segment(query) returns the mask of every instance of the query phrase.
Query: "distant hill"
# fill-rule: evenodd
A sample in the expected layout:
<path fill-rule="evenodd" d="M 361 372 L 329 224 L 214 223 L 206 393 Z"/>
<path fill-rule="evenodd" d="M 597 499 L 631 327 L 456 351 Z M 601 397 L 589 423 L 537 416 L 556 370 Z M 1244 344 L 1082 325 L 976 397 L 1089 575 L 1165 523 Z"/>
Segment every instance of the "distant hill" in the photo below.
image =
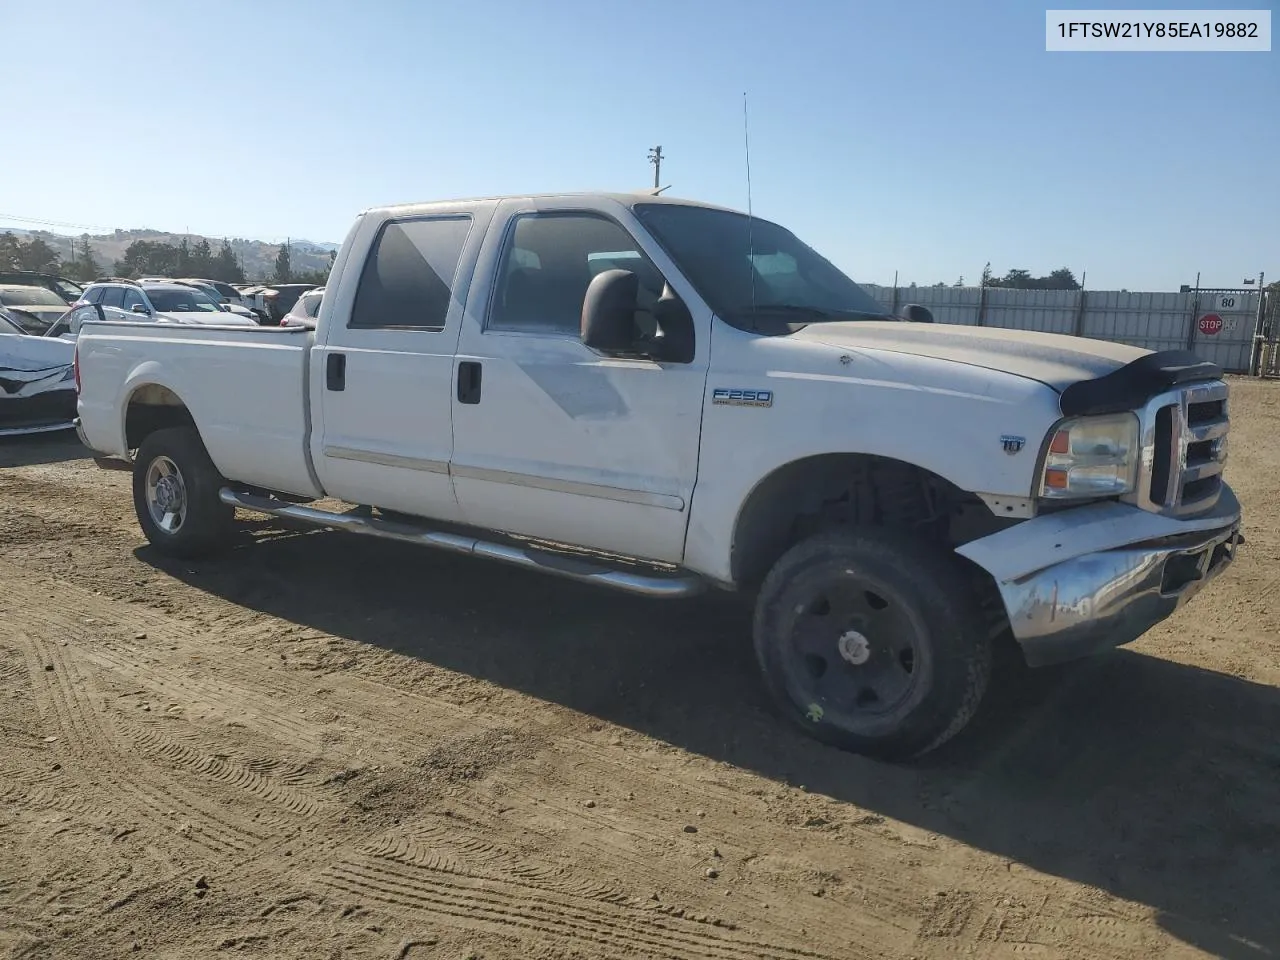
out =
<path fill-rule="evenodd" d="M 115 261 L 121 258 L 130 244 L 138 240 L 164 243 L 177 246 L 185 236 L 192 246 L 206 238 L 215 252 L 221 247 L 223 238 L 143 229 L 123 230 L 116 229 L 113 233 L 89 236 L 90 249 L 103 274 L 109 274 Z M 249 239 L 231 238 L 229 243 L 248 280 L 263 280 L 272 278 L 276 257 L 282 244 Z M 291 269 L 296 273 L 327 270 L 330 264 L 330 251 L 337 250 L 340 245 L 335 243 L 296 240 L 290 242 Z M 0 234 L 11 233 L 24 239 L 39 238 L 57 251 L 65 265 L 73 260 L 72 243 L 78 244 L 80 238 L 38 230 L 30 230 L 0 226 Z"/>

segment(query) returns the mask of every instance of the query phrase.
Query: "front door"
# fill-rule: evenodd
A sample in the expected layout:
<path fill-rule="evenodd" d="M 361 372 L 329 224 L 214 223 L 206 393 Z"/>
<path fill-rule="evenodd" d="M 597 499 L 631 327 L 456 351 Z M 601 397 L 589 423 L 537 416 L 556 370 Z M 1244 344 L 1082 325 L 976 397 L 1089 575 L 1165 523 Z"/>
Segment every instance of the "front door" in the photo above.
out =
<path fill-rule="evenodd" d="M 485 292 L 476 291 L 459 339 L 454 406 L 455 445 L 452 468 L 455 490 L 468 523 L 537 538 L 669 562 L 680 562 L 695 478 L 708 348 L 705 336 L 699 336 L 694 362 L 686 364 L 604 357 L 582 344 L 579 334 L 583 298 L 591 278 L 603 269 L 624 268 L 641 276 L 641 307 L 661 296 L 665 277 L 654 262 L 662 253 L 638 241 L 621 208 L 617 217 L 543 201 L 506 201 L 497 216 L 506 229 L 492 232 L 483 252 L 481 274 L 496 278 Z"/>
<path fill-rule="evenodd" d="M 488 219 L 486 209 L 461 204 L 458 211 L 384 222 L 373 239 L 365 262 L 345 264 L 343 270 L 360 272 L 354 294 L 349 283 L 330 284 L 337 298 L 321 307 L 331 311 L 325 324 L 325 341 L 312 351 L 311 396 L 321 409 L 321 422 L 313 432 L 312 453 L 320 484 L 330 496 L 445 521 L 461 519 L 449 472 L 453 433 L 450 397 L 454 355 L 470 271 L 467 251 L 477 249 Z"/>

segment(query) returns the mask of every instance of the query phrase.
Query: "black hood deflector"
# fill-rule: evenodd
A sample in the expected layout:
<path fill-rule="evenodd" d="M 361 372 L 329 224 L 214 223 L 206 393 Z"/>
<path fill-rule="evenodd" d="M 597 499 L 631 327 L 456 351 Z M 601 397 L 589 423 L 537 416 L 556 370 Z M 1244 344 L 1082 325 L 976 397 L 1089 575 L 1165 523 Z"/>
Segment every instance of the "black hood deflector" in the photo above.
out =
<path fill-rule="evenodd" d="M 1061 393 L 1060 404 L 1063 416 L 1079 416 L 1129 411 L 1140 407 L 1150 398 L 1180 384 L 1221 378 L 1224 372 L 1220 365 L 1204 360 L 1186 349 L 1147 354 L 1104 376 L 1071 384 Z"/>

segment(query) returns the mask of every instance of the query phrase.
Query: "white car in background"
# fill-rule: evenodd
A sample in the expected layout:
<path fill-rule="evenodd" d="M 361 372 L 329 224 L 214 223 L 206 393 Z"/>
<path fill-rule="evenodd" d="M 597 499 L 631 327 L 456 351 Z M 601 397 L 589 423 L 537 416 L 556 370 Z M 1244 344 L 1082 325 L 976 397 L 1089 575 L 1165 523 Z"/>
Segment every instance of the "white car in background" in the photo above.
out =
<path fill-rule="evenodd" d="M 316 326 L 318 314 L 324 294 L 324 288 L 320 287 L 302 294 L 281 321 L 280 326 L 285 327 L 299 326 L 314 330 Z"/>
<path fill-rule="evenodd" d="M 74 377 L 74 345 L 58 339 L 30 333 L 18 317 L 6 308 L 0 306 L 0 437 L 72 429 L 76 415 L 76 387 Z"/>
<path fill-rule="evenodd" d="M 255 318 L 224 310 L 221 304 L 194 286 L 174 281 L 136 281 L 124 279 L 114 279 L 89 284 L 82 298 L 61 322 L 49 331 L 49 336 L 73 339 L 79 335 L 80 324 L 86 319 L 96 319 L 91 312 L 80 308 L 87 306 L 102 307 L 102 318 L 109 321 L 151 321 L 184 324 L 203 324 L 225 326 L 258 326 Z"/>
<path fill-rule="evenodd" d="M 197 278 L 180 278 L 176 282 L 182 284 L 194 286 L 222 305 L 224 309 L 230 312 L 253 320 L 259 324 L 261 320 L 250 307 L 243 302 L 239 292 L 229 284 Z"/>

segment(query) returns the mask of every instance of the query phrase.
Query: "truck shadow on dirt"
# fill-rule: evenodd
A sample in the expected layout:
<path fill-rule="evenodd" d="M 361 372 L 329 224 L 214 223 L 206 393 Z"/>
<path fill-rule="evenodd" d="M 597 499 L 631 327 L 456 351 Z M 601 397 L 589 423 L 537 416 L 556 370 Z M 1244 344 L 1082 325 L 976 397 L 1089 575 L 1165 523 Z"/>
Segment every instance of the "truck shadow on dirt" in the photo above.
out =
<path fill-rule="evenodd" d="M 84 459 L 89 454 L 72 430 L 21 436 L 0 436 L 0 468 L 20 467 L 60 463 Z"/>
<path fill-rule="evenodd" d="M 965 735 L 933 757 L 907 768 L 884 765 L 824 747 L 773 719 L 755 675 L 749 640 L 749 610 L 739 599 L 717 596 L 685 601 L 652 602 L 485 562 L 327 532 L 265 537 L 235 548 L 229 557 L 196 565 L 173 563 L 142 547 L 138 558 L 206 592 L 295 623 L 417 658 L 624 726 L 687 750 L 895 818 L 1008 859 L 1151 907 L 1170 934 L 1220 957 L 1261 958 L 1280 955 L 1280 736 L 1280 695 L 1274 688 L 1124 650 L 1062 670 L 1032 671 L 1006 663 L 987 706 Z"/>

